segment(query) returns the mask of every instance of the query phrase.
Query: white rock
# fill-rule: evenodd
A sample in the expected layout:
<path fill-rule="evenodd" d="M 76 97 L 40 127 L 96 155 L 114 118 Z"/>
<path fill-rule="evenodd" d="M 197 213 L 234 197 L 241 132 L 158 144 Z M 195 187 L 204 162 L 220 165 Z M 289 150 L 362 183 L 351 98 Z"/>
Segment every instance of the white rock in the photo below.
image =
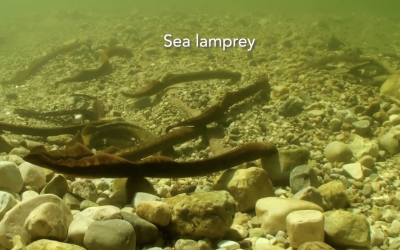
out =
<path fill-rule="evenodd" d="M 12 194 L 2 191 L 0 191 L 0 221 L 1 221 L 7 211 L 8 211 L 17 204 L 17 201 Z"/>
<path fill-rule="evenodd" d="M 133 198 L 132 201 L 132 205 L 136 208 L 140 202 L 147 201 L 161 201 L 161 198 L 155 195 L 154 195 L 147 193 L 142 192 L 139 192 L 135 193 Z"/>
<path fill-rule="evenodd" d="M 81 213 L 77 213 L 74 217 L 74 219 L 69 226 L 68 231 L 68 241 L 73 244 L 79 245 L 84 247 L 84 237 L 90 223 L 96 220 L 94 220 L 85 216 Z"/>
<path fill-rule="evenodd" d="M 266 197 L 268 198 L 263 198 L 257 201 L 255 210 L 257 217 L 261 224 L 261 228 L 263 229 L 266 234 L 275 234 L 279 231 L 286 231 L 286 218 L 288 214 L 295 211 L 306 210 L 315 210 L 323 212 L 323 209 L 319 206 L 313 203 L 306 201 L 290 198 L 284 199 L 286 198 Z"/>
<path fill-rule="evenodd" d="M 3 219 L 0 223 L 0 245 L 10 250 L 13 246 L 12 238 L 13 240 L 14 235 L 20 235 L 24 241 L 28 244 L 31 242 L 31 238 L 24 226 L 26 218 L 28 217 L 32 210 L 33 210 L 40 205 L 47 202 L 52 202 L 59 206 L 66 217 L 66 224 L 68 227 L 72 220 L 72 215 L 69 209 L 65 203 L 59 197 L 52 194 L 46 194 L 22 201 L 19 203 L 6 213 Z"/>
<path fill-rule="evenodd" d="M 219 248 L 223 248 L 227 250 L 235 250 L 240 249 L 240 245 L 237 242 L 228 240 L 223 240 L 219 242 L 217 243 L 219 244 L 217 244 Z"/>
<path fill-rule="evenodd" d="M 38 191 L 42 189 L 46 183 L 46 175 L 44 171 L 41 167 L 35 165 L 28 162 L 23 162 L 19 167 L 23 181 L 25 186 L 32 186 L 38 188 Z"/>
<path fill-rule="evenodd" d="M 342 165 L 344 166 L 342 167 L 347 174 L 352 178 L 358 181 L 362 181 L 364 178 L 364 176 L 362 166 L 360 162 L 356 162 L 354 163 Z"/>
<path fill-rule="evenodd" d="M 84 247 L 84 237 L 88 227 L 90 223 L 94 221 L 116 219 L 123 219 L 120 209 L 117 207 L 109 205 L 105 205 L 107 206 L 91 207 L 87 208 L 81 212 L 75 214 L 74 218 L 69 227 L 68 232 L 68 238 L 69 242 Z"/>
<path fill-rule="evenodd" d="M 39 196 L 40 195 L 36 192 L 32 190 L 28 190 L 22 193 L 22 200 L 26 200 L 31 198 Z"/>
<path fill-rule="evenodd" d="M 296 211 L 289 214 L 286 219 L 287 229 L 291 247 L 298 248 L 302 244 L 306 242 L 317 241 L 324 242 L 324 218 L 323 213 L 315 210 L 304 210 L 300 211 Z"/>
<path fill-rule="evenodd" d="M 25 222 L 25 228 L 33 239 L 51 238 L 60 241 L 65 241 L 67 238 L 68 225 L 66 224 L 68 219 L 59 206 L 52 202 L 48 202 L 40 205 L 31 211 Z"/>
<path fill-rule="evenodd" d="M 376 228 L 372 226 L 370 228 L 371 235 L 371 247 L 377 246 L 381 246 L 383 243 L 385 239 L 385 235 L 381 230 Z"/>
<path fill-rule="evenodd" d="M 23 186 L 23 180 L 20 172 L 17 166 L 14 162 L 6 161 L 0 161 L 0 189 L 4 189 L 11 192 L 16 193 L 18 193 L 22 190 Z"/>

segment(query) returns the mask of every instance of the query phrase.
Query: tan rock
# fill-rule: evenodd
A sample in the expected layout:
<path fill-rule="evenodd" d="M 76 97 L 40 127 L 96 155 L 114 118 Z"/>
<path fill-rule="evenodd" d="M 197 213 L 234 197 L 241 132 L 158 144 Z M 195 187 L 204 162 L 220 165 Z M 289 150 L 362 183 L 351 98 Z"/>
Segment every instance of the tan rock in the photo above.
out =
<path fill-rule="evenodd" d="M 274 195 L 272 182 L 270 180 L 266 171 L 261 168 L 253 167 L 245 169 L 230 169 L 225 171 L 216 179 L 214 188 L 217 190 L 225 190 L 229 192 L 234 198 L 238 204 L 238 211 L 243 212 L 253 210 L 257 201 L 262 198 L 266 197 L 270 197 Z"/>
<path fill-rule="evenodd" d="M 315 204 L 310 202 L 296 199 L 289 198 L 285 199 L 286 198 L 267 197 L 259 200 L 256 204 L 256 214 L 258 218 L 261 223 L 261 227 L 266 234 L 271 234 L 273 235 L 279 231 L 286 231 L 286 219 L 287 215 L 294 211 L 307 210 L 314 210 L 318 211 L 323 212 L 322 208 Z"/>
<path fill-rule="evenodd" d="M 163 227 L 168 225 L 171 219 L 172 213 L 171 209 L 168 206 L 168 205 L 160 201 L 142 201 L 137 205 L 136 210 L 137 215 L 142 218 L 156 225 Z"/>
<path fill-rule="evenodd" d="M 221 239 L 227 234 L 232 224 L 234 216 L 237 210 L 237 204 L 233 197 L 226 191 L 215 191 L 211 192 L 205 192 L 193 193 L 189 195 L 185 194 L 178 195 L 173 197 L 162 200 L 172 209 L 172 216 L 171 221 L 165 229 L 174 239 L 187 238 L 197 240 L 205 238 L 214 239 Z"/>
<path fill-rule="evenodd" d="M 290 242 L 292 248 L 297 248 L 301 245 L 306 242 L 313 241 L 324 241 L 324 218 L 323 214 L 319 211 L 313 210 L 304 210 L 300 211 L 296 211 L 289 214 L 286 219 L 287 229 Z"/>

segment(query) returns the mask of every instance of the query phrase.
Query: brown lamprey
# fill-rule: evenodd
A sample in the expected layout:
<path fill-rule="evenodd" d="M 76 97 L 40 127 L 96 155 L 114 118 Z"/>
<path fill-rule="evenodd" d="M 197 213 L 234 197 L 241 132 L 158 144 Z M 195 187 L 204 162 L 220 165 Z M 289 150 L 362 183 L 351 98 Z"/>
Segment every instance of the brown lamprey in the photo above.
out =
<path fill-rule="evenodd" d="M 227 70 L 219 69 L 217 70 L 192 72 L 180 74 L 168 74 L 163 77 L 161 81 L 155 80 L 150 80 L 145 87 L 141 89 L 134 93 L 121 92 L 125 97 L 132 98 L 138 98 L 142 97 L 156 94 L 169 87 L 175 84 L 193 81 L 203 80 L 220 79 L 229 79 L 234 82 L 240 81 L 241 75 L 239 72 L 232 72 Z"/>
<path fill-rule="evenodd" d="M 81 134 L 84 145 L 89 147 L 94 146 L 103 141 L 103 139 L 111 137 L 134 138 L 141 142 L 144 142 L 155 137 L 153 134 L 138 126 L 134 124 L 126 122 L 113 122 L 104 124 L 96 126 L 89 124 L 82 129 Z"/>
<path fill-rule="evenodd" d="M 81 131 L 83 128 L 89 124 L 94 125 L 100 125 L 116 121 L 114 120 L 100 120 L 89 123 L 62 127 L 34 127 L 23 125 L 19 125 L 2 122 L 0 122 L 0 131 L 8 131 L 14 134 L 22 134 L 34 136 L 41 136 L 45 137 L 50 136 L 56 136 L 65 134 L 76 135 L 77 131 Z"/>
<path fill-rule="evenodd" d="M 181 178 L 199 176 L 225 170 L 243 163 L 252 161 L 277 154 L 278 150 L 272 143 L 249 143 L 220 155 L 208 159 L 189 162 L 176 162 L 169 158 L 165 157 L 149 157 L 142 161 L 135 163 L 110 154 L 101 153 L 79 159 L 73 158 L 56 160 L 48 155 L 61 154 L 58 152 L 46 152 L 42 146 L 37 150 L 33 149 L 23 160 L 42 167 L 47 168 L 59 173 L 80 177 L 99 178 L 104 177 L 113 178 L 136 177 L 173 178 Z M 74 148 L 85 147 L 80 144 L 76 144 Z M 61 155 L 66 156 L 70 153 L 66 152 Z"/>
<path fill-rule="evenodd" d="M 74 109 L 70 110 L 50 111 L 38 111 L 26 109 L 14 109 L 14 114 L 17 114 L 21 116 L 30 117 L 39 117 L 54 116 L 73 115 L 77 114 L 81 114 L 86 118 L 84 119 L 93 120 L 98 120 L 97 116 L 93 111 L 85 109 Z"/>
<path fill-rule="evenodd" d="M 58 55 L 66 53 L 78 48 L 82 45 L 83 45 L 87 44 L 83 42 L 77 42 L 70 44 L 62 47 L 44 56 L 33 61 L 28 68 L 17 72 L 15 76 L 12 78 L 8 80 L 2 81 L 1 84 L 2 85 L 18 84 L 27 79 L 31 76 L 35 74 L 49 61 L 57 57 Z"/>
<path fill-rule="evenodd" d="M 159 137 L 154 138 L 147 141 L 139 144 L 135 146 L 120 150 L 114 154 L 114 155 L 133 162 L 140 160 L 146 157 L 156 153 L 160 151 L 168 149 L 175 145 L 180 144 L 195 138 L 206 133 L 206 127 L 183 127 L 169 132 Z"/>
<path fill-rule="evenodd" d="M 173 125 L 168 126 L 166 130 L 167 132 L 171 129 L 176 127 L 187 126 L 204 126 L 219 119 L 232 105 L 245 99 L 246 98 L 251 96 L 262 90 L 268 92 L 272 91 L 267 77 L 263 76 L 258 79 L 255 83 L 233 92 L 228 92 L 225 94 L 221 104 L 217 104 L 207 109 L 199 115 L 188 119 Z"/>
<path fill-rule="evenodd" d="M 109 59 L 112 57 L 116 56 L 125 57 L 129 58 L 133 56 L 132 51 L 124 47 L 110 47 L 112 48 L 105 49 L 101 57 L 101 65 L 100 67 L 96 69 L 84 70 L 80 71 L 77 75 L 65 78 L 60 80 L 56 82 L 56 84 L 76 82 L 80 82 L 87 81 L 98 78 L 98 77 L 111 73 L 112 70 L 111 65 Z"/>

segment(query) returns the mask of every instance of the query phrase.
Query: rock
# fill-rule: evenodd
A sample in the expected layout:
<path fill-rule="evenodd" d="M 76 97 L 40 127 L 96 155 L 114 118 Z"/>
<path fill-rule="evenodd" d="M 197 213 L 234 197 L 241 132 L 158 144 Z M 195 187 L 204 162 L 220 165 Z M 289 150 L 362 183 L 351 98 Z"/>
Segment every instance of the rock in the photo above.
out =
<path fill-rule="evenodd" d="M 32 190 L 28 190 L 24 192 L 23 191 L 21 198 L 22 196 L 22 200 L 24 200 L 29 199 L 40 195 L 36 192 Z"/>
<path fill-rule="evenodd" d="M 393 239 L 390 244 L 389 247 L 390 250 L 395 249 L 400 249 L 400 238 L 396 237 L 398 238 Z"/>
<path fill-rule="evenodd" d="M 8 211 L 16 205 L 17 205 L 17 201 L 14 197 L 14 196 L 9 193 L 2 191 L 0 191 L 0 221 L 1 221 L 7 211 Z"/>
<path fill-rule="evenodd" d="M 336 209 L 345 208 L 349 203 L 346 191 L 346 187 L 344 185 L 341 181 L 332 181 L 322 185 L 318 188 L 318 190 L 321 194 L 324 201 L 324 210 L 326 211 Z"/>
<path fill-rule="evenodd" d="M 289 180 L 290 172 L 297 166 L 307 164 L 310 156 L 309 151 L 305 148 L 301 148 L 300 147 L 293 149 L 280 149 L 278 153 L 273 155 L 273 156 L 262 158 L 262 167 L 268 174 L 269 178 L 273 183 L 282 184 L 288 184 Z"/>
<path fill-rule="evenodd" d="M 399 142 L 400 134 L 400 125 L 398 125 L 393 127 L 383 136 L 382 136 L 379 142 L 380 145 L 388 152 L 392 155 L 394 155 L 400 152 L 400 146 Z"/>
<path fill-rule="evenodd" d="M 199 240 L 197 243 L 196 249 L 199 250 L 212 250 L 213 248 L 211 247 L 212 243 L 207 239 L 203 239 L 205 240 Z"/>
<path fill-rule="evenodd" d="M 127 196 L 125 190 L 124 191 L 120 190 L 117 190 L 111 194 L 109 198 L 111 203 L 111 205 L 113 205 L 117 207 L 121 208 L 127 204 Z"/>
<path fill-rule="evenodd" d="M 26 248 L 26 244 L 23 240 L 21 236 L 17 235 L 16 234 L 13 238 L 13 248 L 10 250 L 20 250 L 24 248 L 25 246 Z"/>
<path fill-rule="evenodd" d="M 367 120 L 361 120 L 352 123 L 355 129 L 357 134 L 361 136 L 365 135 L 369 133 L 371 129 L 370 126 L 370 122 Z"/>
<path fill-rule="evenodd" d="M 65 250 L 86 250 L 85 248 L 75 245 L 51 240 L 43 239 L 36 241 L 22 249 L 25 250 L 41 250 L 48 249 L 48 250 L 52 249 L 56 250 L 60 249 Z"/>
<path fill-rule="evenodd" d="M 310 118 L 315 118 L 319 116 L 323 116 L 325 112 L 324 110 L 311 110 L 307 112 L 307 116 Z"/>
<path fill-rule="evenodd" d="M 46 194 L 31 198 L 20 202 L 7 212 L 0 223 L 0 243 L 3 247 L 11 249 L 12 247 L 12 239 L 14 235 L 20 235 L 27 244 L 31 242 L 31 238 L 28 232 L 24 227 L 26 218 L 28 217 L 32 210 L 44 203 L 50 202 L 55 204 L 59 206 L 62 212 L 66 217 L 65 225 L 68 227 L 72 220 L 72 215 L 70 211 L 64 202 L 58 197 L 54 195 L 50 194 Z"/>
<path fill-rule="evenodd" d="M 151 223 L 141 218 L 135 214 L 125 213 L 127 212 L 121 212 L 122 215 L 124 220 L 129 222 L 133 226 L 136 236 L 136 241 L 137 245 L 141 245 L 141 246 L 152 243 L 153 241 L 154 243 L 158 236 L 159 231 L 157 227 Z"/>
<path fill-rule="evenodd" d="M 324 213 L 325 219 L 325 223 L 324 230 L 325 228 L 326 238 L 327 242 L 331 242 L 332 244 L 350 247 L 368 247 L 371 241 L 370 236 L 370 227 L 368 222 L 365 216 L 358 214 L 354 214 L 350 212 L 339 210 L 334 211 L 329 211 Z"/>
<path fill-rule="evenodd" d="M 391 74 L 381 86 L 380 90 L 380 94 L 385 95 L 389 97 L 391 97 L 395 99 L 400 100 L 400 95 L 398 92 L 400 85 L 400 75 L 398 74 L 393 74 L 392 76 Z"/>
<path fill-rule="evenodd" d="M 332 132 L 339 132 L 341 130 L 342 122 L 341 120 L 337 118 L 334 118 L 330 120 L 330 124 Z"/>
<path fill-rule="evenodd" d="M 368 155 L 364 155 L 366 156 L 361 157 L 358 161 L 361 165 L 369 169 L 373 169 L 375 164 L 375 159 L 372 157 Z"/>
<path fill-rule="evenodd" d="M 136 193 L 135 193 L 132 201 L 132 205 L 136 208 L 139 203 L 143 201 L 161 201 L 161 198 L 155 195 L 142 192 L 138 192 Z"/>
<path fill-rule="evenodd" d="M 350 145 L 351 151 L 352 149 L 353 154 L 356 159 L 359 159 L 364 156 L 368 155 L 372 157 L 372 158 L 376 158 L 378 155 L 379 149 L 378 144 L 366 138 L 356 135 L 354 135 L 354 138 Z"/>
<path fill-rule="evenodd" d="M 272 95 L 275 97 L 279 97 L 281 96 L 289 93 L 289 88 L 287 86 L 283 85 L 278 85 L 273 88 Z"/>
<path fill-rule="evenodd" d="M 219 242 L 218 241 L 217 246 L 220 248 L 228 250 L 235 250 L 240 248 L 240 245 L 236 242 L 227 240 L 223 240 Z"/>
<path fill-rule="evenodd" d="M 141 201 L 136 208 L 136 211 L 137 215 L 146 220 L 158 226 L 159 226 L 163 227 L 168 225 L 171 219 L 172 213 L 171 209 L 168 206 L 168 205 L 160 201 Z"/>
<path fill-rule="evenodd" d="M 311 202 L 321 207 L 323 207 L 323 200 L 322 196 L 319 192 L 315 187 L 307 187 L 297 192 L 292 198 L 302 200 Z"/>
<path fill-rule="evenodd" d="M 174 246 L 175 250 L 189 250 L 196 249 L 197 245 L 197 242 L 193 240 L 187 239 L 181 239 L 177 240 Z"/>
<path fill-rule="evenodd" d="M 20 156 L 14 155 L 10 155 L 7 157 L 8 161 L 13 162 L 18 165 L 20 165 L 25 162 Z"/>
<path fill-rule="evenodd" d="M 289 214 L 286 219 L 286 224 L 289 238 L 290 242 L 292 248 L 297 248 L 301 245 L 306 242 L 313 241 L 319 241 L 324 242 L 324 217 L 322 213 L 318 211 L 314 210 L 304 210 L 300 211 L 296 211 Z"/>
<path fill-rule="evenodd" d="M 290 186 L 292 190 L 293 193 L 296 193 L 302 189 L 310 186 L 313 187 L 319 187 L 319 182 L 317 174 L 313 168 L 314 167 L 312 167 L 308 165 L 302 165 L 294 168 L 292 172 L 290 174 Z"/>
<path fill-rule="evenodd" d="M 170 223 L 165 229 L 170 236 L 176 239 L 185 238 L 190 238 L 196 240 L 205 238 L 214 239 L 220 239 L 226 235 L 231 227 L 236 210 L 237 204 L 232 196 L 227 191 L 211 191 L 213 192 L 202 193 L 204 192 L 177 195 L 177 196 L 162 200 L 172 209 L 172 218 Z"/>
<path fill-rule="evenodd" d="M 230 169 L 223 172 L 219 177 L 215 179 L 215 190 L 225 190 L 229 192 L 238 204 L 238 211 L 243 212 L 249 211 L 254 209 L 256 203 L 260 198 L 269 197 L 274 195 L 273 191 L 273 187 L 271 182 L 266 171 L 260 168 L 255 167 L 251 167 L 246 169 Z"/>
<path fill-rule="evenodd" d="M 100 205 L 96 203 L 89 200 L 83 200 L 80 204 L 79 209 L 81 210 L 85 210 L 86 208 L 95 207 L 99 206 Z"/>
<path fill-rule="evenodd" d="M 283 198 L 270 197 L 266 198 L 263 198 L 258 201 L 255 208 L 257 217 L 261 223 L 261 227 L 266 234 L 274 234 L 280 231 L 286 231 L 286 219 L 287 215 L 294 211 L 307 210 L 315 210 L 323 212 L 322 208 L 313 203 L 305 201 L 289 198 L 285 199 Z"/>
<path fill-rule="evenodd" d="M 324 154 L 326 159 L 330 162 L 342 162 L 347 163 L 351 162 L 353 155 L 352 151 L 349 146 L 341 142 L 335 141 L 330 143 L 325 147 Z"/>
<path fill-rule="evenodd" d="M 335 250 L 335 249 L 323 242 L 305 242 L 307 243 L 303 243 L 297 250 Z"/>
<path fill-rule="evenodd" d="M 43 188 L 46 183 L 46 177 L 45 173 L 41 167 L 35 165 L 28 162 L 23 162 L 19 167 L 20 172 L 25 186 L 31 186 L 36 187 L 39 191 Z"/>
<path fill-rule="evenodd" d="M 72 182 L 71 187 L 71 192 L 83 198 L 91 201 L 94 202 L 96 201 L 98 197 L 98 193 L 97 192 L 96 187 L 91 180 L 86 179 L 82 179 L 80 180 L 79 180 Z"/>
<path fill-rule="evenodd" d="M 114 206 L 100 206 L 98 207 L 91 207 L 84 210 L 75 216 L 69 227 L 68 234 L 68 241 L 72 243 L 77 245 L 84 246 L 84 236 L 89 224 L 94 221 L 106 220 L 119 219 L 123 219 L 119 208 Z"/>
<path fill-rule="evenodd" d="M 41 194 L 52 194 L 56 195 L 61 198 L 63 198 L 65 194 L 69 191 L 69 187 L 66 178 L 62 175 L 55 175 L 47 184 L 43 189 L 42 188 Z"/>
<path fill-rule="evenodd" d="M 9 191 L 13 193 L 18 193 L 22 190 L 23 186 L 23 180 L 20 172 L 17 166 L 14 162 L 4 161 L 0 161 L 0 189 L 3 189 Z"/>
<path fill-rule="evenodd" d="M 228 240 L 239 241 L 247 237 L 249 233 L 247 229 L 244 226 L 240 225 L 232 225 L 227 234 L 224 238 Z"/>
<path fill-rule="evenodd" d="M 71 223 L 71 218 L 64 214 L 62 209 L 56 204 L 51 202 L 47 202 L 40 205 L 34 209 L 32 211 L 28 216 L 25 221 L 25 228 L 28 233 L 33 240 L 41 239 L 45 238 L 49 238 L 61 241 L 65 241 L 67 238 L 67 234 L 70 221 Z"/>
<path fill-rule="evenodd" d="M 258 238 L 253 249 L 256 250 L 280 250 L 285 249 L 280 247 L 272 245 L 271 244 L 269 240 L 265 238 Z"/>
<path fill-rule="evenodd" d="M 0 153 L 4 153 L 3 152 L 7 154 L 11 152 L 14 148 L 14 146 L 10 139 L 7 137 L 3 135 L 0 135 Z"/>
<path fill-rule="evenodd" d="M 145 178 L 128 178 L 125 185 L 126 187 L 127 202 L 128 201 L 132 201 L 133 197 L 135 193 L 140 192 L 156 195 L 156 192 L 152 184 Z"/>
<path fill-rule="evenodd" d="M 290 117 L 295 116 L 299 114 L 303 111 L 304 107 L 304 101 L 298 97 L 292 96 L 290 96 L 278 109 L 279 114 L 285 117 Z"/>
<path fill-rule="evenodd" d="M 370 227 L 371 235 L 371 246 L 380 246 L 384 243 L 385 239 L 386 238 L 384 233 L 380 230 L 372 226 Z"/>
<path fill-rule="evenodd" d="M 350 177 L 355 180 L 360 181 L 364 180 L 364 175 L 363 171 L 362 166 L 359 162 L 355 162 L 357 163 L 346 164 L 342 167 L 347 175 Z"/>
<path fill-rule="evenodd" d="M 128 222 L 123 220 L 115 219 L 100 221 L 94 221 L 90 223 L 85 234 L 84 239 L 84 244 L 88 250 L 135 250 L 136 244 L 136 238 L 134 229 L 132 225 Z"/>
<path fill-rule="evenodd" d="M 63 200 L 69 208 L 71 210 L 80 210 L 80 205 L 81 201 L 78 199 L 82 199 L 82 198 L 72 194 L 68 193 L 67 193 L 63 196 Z"/>
<path fill-rule="evenodd" d="M 10 155 L 14 155 L 18 156 L 23 157 L 29 154 L 30 151 L 27 149 L 20 147 L 18 148 L 16 148 L 12 149 L 10 153 L 8 154 Z"/>

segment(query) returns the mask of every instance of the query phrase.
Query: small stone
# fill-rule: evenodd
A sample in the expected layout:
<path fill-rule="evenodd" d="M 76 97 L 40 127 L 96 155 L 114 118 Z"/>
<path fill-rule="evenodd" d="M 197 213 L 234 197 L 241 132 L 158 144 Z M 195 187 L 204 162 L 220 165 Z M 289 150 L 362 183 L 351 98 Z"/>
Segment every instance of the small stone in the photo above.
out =
<path fill-rule="evenodd" d="M 7 211 L 8 211 L 16 205 L 17 205 L 17 201 L 14 197 L 14 196 L 9 193 L 2 191 L 0 191 L 0 222 L 1 220 Z"/>
<path fill-rule="evenodd" d="M 236 242 L 227 240 L 223 240 L 219 242 L 218 241 L 217 245 L 220 249 L 221 248 L 228 250 L 235 250 L 240 248 L 240 245 Z"/>
<path fill-rule="evenodd" d="M 314 118 L 319 116 L 323 116 L 324 114 L 324 110 L 312 110 L 307 112 L 307 116 L 310 118 Z"/>
<path fill-rule="evenodd" d="M 362 166 L 367 167 L 365 168 L 373 169 L 373 168 L 375 164 L 375 162 L 374 158 L 368 155 L 366 155 L 362 157 L 357 161 L 360 162 Z"/>
<path fill-rule="evenodd" d="M 51 202 L 47 202 L 36 207 L 29 215 L 26 219 L 24 227 L 32 238 L 34 240 L 44 238 L 49 238 L 56 239 L 60 241 L 66 241 L 67 237 L 68 228 L 69 224 L 67 224 L 68 219 L 59 206 Z"/>
<path fill-rule="evenodd" d="M 114 250 L 128 250 L 135 249 L 136 242 L 136 238 L 134 229 L 132 225 L 128 222 L 123 220 L 115 219 L 100 221 L 94 221 L 90 223 L 85 234 L 84 239 L 84 245 L 90 250 L 97 250 L 101 249 Z"/>
<path fill-rule="evenodd" d="M 146 220 L 156 225 L 160 226 L 164 226 L 168 225 L 171 219 L 172 213 L 171 209 L 168 206 L 168 205 L 162 202 L 158 201 L 144 201 L 140 203 L 139 203 L 136 208 L 137 215 Z"/>
<path fill-rule="evenodd" d="M 356 163 L 347 164 L 343 165 L 343 168 L 347 175 L 354 179 L 354 180 L 361 181 L 365 178 L 364 177 L 362 166 L 360 162 L 356 162 Z"/>
<path fill-rule="evenodd" d="M 24 181 L 24 185 L 27 186 L 33 186 L 40 190 L 43 188 L 46 183 L 46 176 L 42 168 L 38 166 L 32 164 L 28 162 L 23 162 L 19 167 L 19 169 L 21 173 L 22 178 Z"/>
<path fill-rule="evenodd" d="M 298 248 L 302 244 L 306 242 L 313 241 L 324 241 L 324 217 L 322 213 L 318 211 L 312 210 L 305 210 L 301 211 L 296 211 L 289 214 L 286 219 L 288 235 L 290 240 L 291 248 Z"/>
<path fill-rule="evenodd" d="M 17 166 L 14 162 L 4 161 L 0 161 L 0 189 L 3 189 L 14 193 L 18 193 L 22 190 L 23 186 L 23 180 L 20 172 Z"/>
<path fill-rule="evenodd" d="M 176 241 L 175 246 L 174 245 L 175 250 L 183 250 L 196 249 L 197 245 L 197 242 L 193 240 L 187 239 L 180 239 Z"/>
<path fill-rule="evenodd" d="M 367 120 L 361 120 L 352 123 L 355 129 L 357 134 L 361 136 L 365 135 L 370 132 L 370 122 Z"/>
<path fill-rule="evenodd" d="M 341 142 L 335 141 L 330 143 L 325 147 L 324 154 L 328 161 L 333 163 L 334 162 L 342 162 L 347 163 L 351 162 L 353 155 L 352 151 L 349 146 Z"/>

